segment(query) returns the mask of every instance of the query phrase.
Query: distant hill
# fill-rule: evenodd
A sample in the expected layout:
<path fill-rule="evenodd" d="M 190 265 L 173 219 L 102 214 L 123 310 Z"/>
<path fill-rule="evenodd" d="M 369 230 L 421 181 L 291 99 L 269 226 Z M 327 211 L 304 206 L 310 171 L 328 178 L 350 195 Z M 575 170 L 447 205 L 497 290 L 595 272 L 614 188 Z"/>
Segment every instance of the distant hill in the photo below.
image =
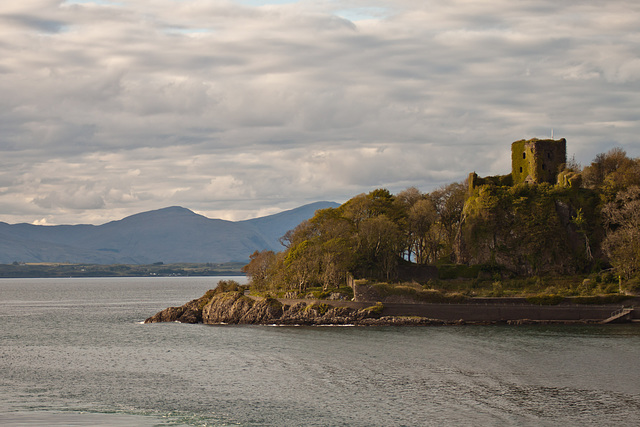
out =
<path fill-rule="evenodd" d="M 278 251 L 283 249 L 278 239 L 301 222 L 312 217 L 317 209 L 340 206 L 333 202 L 317 202 L 273 215 L 249 220 L 235 222 L 208 218 L 181 207 L 171 207 L 137 214 L 98 226 L 88 225 L 39 226 L 27 224 L 9 224 L 0 222 L 0 264 L 8 264 L 14 262 L 61 262 L 107 264 L 148 264 L 156 262 L 172 263 L 183 262 L 203 263 L 245 262 L 254 251 L 267 249 Z"/>

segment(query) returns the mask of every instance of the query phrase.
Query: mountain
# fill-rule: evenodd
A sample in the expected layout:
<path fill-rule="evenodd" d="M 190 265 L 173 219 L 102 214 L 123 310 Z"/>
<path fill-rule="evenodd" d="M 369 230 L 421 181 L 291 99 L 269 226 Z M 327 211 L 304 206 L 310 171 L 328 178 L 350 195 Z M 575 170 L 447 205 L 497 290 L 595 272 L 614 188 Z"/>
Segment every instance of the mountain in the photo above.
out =
<path fill-rule="evenodd" d="M 156 262 L 173 263 L 177 262 L 214 263 L 237 261 L 246 262 L 254 251 L 267 249 L 277 251 L 284 249 L 277 239 L 301 222 L 312 217 L 317 209 L 337 207 L 337 202 L 317 202 L 270 216 L 236 222 L 208 218 L 181 207 L 171 207 L 137 214 L 98 226 L 88 225 L 39 226 L 27 224 L 9 224 L 0 222 L 0 263 L 7 264 L 15 261 L 26 262 L 60 262 L 106 264 L 148 264 Z"/>

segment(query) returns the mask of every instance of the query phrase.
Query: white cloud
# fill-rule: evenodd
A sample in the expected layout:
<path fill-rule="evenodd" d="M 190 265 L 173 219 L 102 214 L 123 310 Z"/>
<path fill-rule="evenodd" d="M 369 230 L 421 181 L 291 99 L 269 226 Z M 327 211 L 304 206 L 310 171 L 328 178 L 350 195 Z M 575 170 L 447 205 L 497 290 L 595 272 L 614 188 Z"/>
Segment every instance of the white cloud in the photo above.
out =
<path fill-rule="evenodd" d="M 142 211 L 178 204 L 214 216 L 241 219 L 322 199 L 340 201 L 381 186 L 397 191 L 412 185 L 427 191 L 445 183 L 465 178 L 473 169 L 480 174 L 506 173 L 510 168 L 508 145 L 516 139 L 549 136 L 551 129 L 568 140 L 568 151 L 584 164 L 613 145 L 623 146 L 631 156 L 640 156 L 638 115 L 640 62 L 640 5 L 622 1 L 580 4 L 568 1 L 507 2 L 384 0 L 265 2 L 181 0 L 93 1 L 33 0 L 0 3 L 0 186 L 1 222 L 100 223 Z"/>

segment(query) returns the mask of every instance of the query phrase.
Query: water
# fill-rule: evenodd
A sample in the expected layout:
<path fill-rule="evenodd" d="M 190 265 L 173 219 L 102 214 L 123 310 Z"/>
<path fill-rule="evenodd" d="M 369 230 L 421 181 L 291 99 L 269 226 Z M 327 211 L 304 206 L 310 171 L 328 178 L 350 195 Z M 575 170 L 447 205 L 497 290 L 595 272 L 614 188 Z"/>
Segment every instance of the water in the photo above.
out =
<path fill-rule="evenodd" d="M 104 279 L 0 279 L 0 425 L 161 425 L 323 426 L 508 425 L 637 425 L 640 418 L 640 325 L 564 326 L 347 327 L 206 326 L 171 323 L 143 325 L 141 320 L 170 305 L 180 305 L 214 287 L 219 278 L 112 278 Z"/>

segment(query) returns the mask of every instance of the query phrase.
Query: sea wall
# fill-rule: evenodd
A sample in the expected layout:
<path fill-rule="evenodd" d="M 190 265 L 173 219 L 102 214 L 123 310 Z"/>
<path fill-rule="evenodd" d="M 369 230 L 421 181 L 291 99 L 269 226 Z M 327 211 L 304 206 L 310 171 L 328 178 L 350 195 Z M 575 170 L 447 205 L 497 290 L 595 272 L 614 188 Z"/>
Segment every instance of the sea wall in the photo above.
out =
<path fill-rule="evenodd" d="M 608 305 L 600 306 L 578 305 L 553 305 L 549 306 L 528 304 L 403 304 L 385 303 L 382 314 L 388 316 L 419 316 L 439 319 L 445 321 L 463 320 L 467 322 L 503 322 L 521 320 L 544 321 L 557 322 L 588 321 L 595 322 L 602 321 L 610 317 L 613 312 L 619 309 L 619 305 L 614 306 Z"/>

